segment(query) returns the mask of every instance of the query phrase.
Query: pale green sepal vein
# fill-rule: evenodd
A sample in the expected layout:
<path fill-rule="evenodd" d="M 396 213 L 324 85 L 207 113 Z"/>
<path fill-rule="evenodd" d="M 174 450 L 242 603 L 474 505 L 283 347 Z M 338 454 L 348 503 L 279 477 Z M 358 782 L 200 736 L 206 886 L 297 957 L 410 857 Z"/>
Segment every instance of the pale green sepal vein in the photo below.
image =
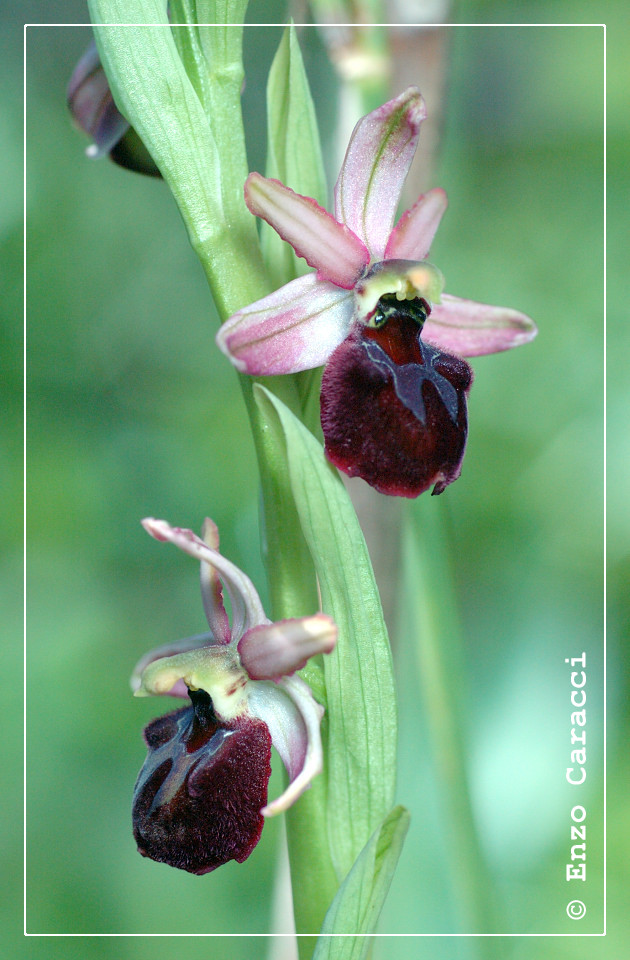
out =
<path fill-rule="evenodd" d="M 370 947 L 369 935 L 373 933 L 390 885 L 408 829 L 410 817 L 408 812 L 403 806 L 397 806 L 390 812 L 381 825 L 373 834 L 338 891 L 326 916 L 312 960 L 364 960 Z M 329 934 L 356 934 L 352 936 L 334 937 Z"/>
<path fill-rule="evenodd" d="M 323 610 L 334 616 L 340 635 L 335 651 L 323 659 L 327 694 L 328 750 L 328 829 L 331 855 L 339 880 L 345 877 L 368 840 L 392 806 L 395 786 L 397 720 L 391 654 L 380 602 L 366 545 L 350 499 L 337 473 L 326 461 L 322 447 L 287 407 L 261 385 L 254 386 L 254 396 L 270 430 L 283 433 L 287 470 L 302 530 L 312 556 L 320 586 Z"/>

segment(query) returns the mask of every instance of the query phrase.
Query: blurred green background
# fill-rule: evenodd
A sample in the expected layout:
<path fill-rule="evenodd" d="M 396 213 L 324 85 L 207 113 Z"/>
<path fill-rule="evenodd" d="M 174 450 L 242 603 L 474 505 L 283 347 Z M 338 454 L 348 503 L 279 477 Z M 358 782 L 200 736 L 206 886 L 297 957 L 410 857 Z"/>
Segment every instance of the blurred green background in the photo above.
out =
<path fill-rule="evenodd" d="M 165 185 L 84 157 L 85 139 L 72 126 L 65 108 L 65 84 L 89 37 L 84 27 L 30 27 L 26 46 L 28 623 L 27 641 L 27 930 L 41 934 L 266 933 L 269 927 L 280 824 L 271 820 L 250 860 L 199 879 L 142 859 L 136 853 L 129 825 L 130 794 L 144 754 L 140 728 L 162 705 L 130 697 L 127 675 L 145 649 L 204 628 L 194 563 L 147 538 L 137 521 L 149 513 L 195 529 L 207 512 L 219 523 L 224 551 L 265 591 L 258 539 L 255 461 L 236 377 L 214 345 L 216 320 L 204 278 Z M 579 932 L 598 933 L 602 929 L 603 359 L 603 31 L 601 27 L 453 27 L 448 30 L 445 93 L 428 111 L 442 112 L 441 142 L 430 183 L 447 189 L 451 206 L 431 252 L 453 293 L 519 308 L 535 318 L 541 331 L 536 342 L 513 353 L 474 360 L 470 439 L 463 477 L 428 508 L 439 509 L 448 528 L 462 631 L 462 657 L 455 675 L 475 815 L 499 905 L 501 932 L 575 934 L 563 909 L 574 896 L 589 901 Z M 609 501 L 609 937 L 383 938 L 373 952 L 384 959 L 620 957 L 628 934 L 622 880 L 628 857 L 627 765 L 620 763 L 628 722 L 621 654 L 627 617 L 628 511 L 626 498 L 613 492 Z M 412 810 L 412 826 L 379 928 L 383 933 L 465 933 L 457 905 L 457 862 L 417 681 L 413 647 L 398 640 L 397 661 L 401 690 L 400 801 Z M 0 209 L 6 269 L 2 277 L 5 323 L 7 466 L 12 467 L 19 452 L 20 328 L 21 203 L 7 191 Z M 30 956 L 167 957 L 182 948 L 169 938 L 16 939 L 16 950 Z M 264 79 L 281 31 L 254 27 L 248 37 L 245 106 L 252 169 L 264 165 Z M 564 778 L 570 747 L 568 658 L 586 651 L 588 665 L 588 781 L 578 800 Z M 593 22 L 593 3 L 460 3 L 454 18 L 470 23 Z M 19 180 L 20 32 L 5 10 L 0 63 L 9 105 L 3 162 L 6 178 Z M 317 31 L 308 28 L 300 35 L 326 143 L 332 144 L 336 82 Z M 4 815 L 4 929 L 17 930 L 20 907 L 20 806 L 12 791 Z M 570 809 L 578 801 L 587 806 L 588 882 L 567 884 L 563 877 L 570 847 Z M 185 941 L 191 956 L 264 958 L 273 942 L 236 937 Z M 11 627 L 17 583 L 19 483 L 8 477 L 6 609 Z M 614 166 L 628 151 L 626 102 L 609 81 L 609 161 Z M 86 22 L 86 4 L 67 2 L 16 6 L 13 19 Z M 625 372 L 621 353 L 610 352 L 608 411 L 612 430 L 625 421 Z M 21 713 L 17 696 L 3 732 L 9 761 L 19 758 Z M 284 21 L 285 3 L 253 4 L 252 20 Z M 612 185 L 610 239 L 621 239 L 621 195 Z M 626 66 L 618 39 L 609 56 L 609 79 L 619 79 Z M 618 293 L 613 251 L 609 295 Z M 20 667 L 7 659 L 5 676 Z M 611 474 L 620 466 L 613 446 Z"/>

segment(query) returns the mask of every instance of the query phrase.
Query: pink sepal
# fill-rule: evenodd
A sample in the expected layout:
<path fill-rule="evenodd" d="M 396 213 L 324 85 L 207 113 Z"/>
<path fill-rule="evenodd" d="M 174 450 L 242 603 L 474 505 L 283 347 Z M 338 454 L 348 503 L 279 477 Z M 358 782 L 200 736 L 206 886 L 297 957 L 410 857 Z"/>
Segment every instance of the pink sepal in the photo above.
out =
<path fill-rule="evenodd" d="M 224 323 L 216 337 L 217 344 L 239 370 L 255 376 L 292 373 L 322 365 L 348 334 L 352 323 L 353 309 L 353 293 L 318 279 L 315 274 L 308 274 L 293 281 L 266 297 L 237 312 Z"/>
<path fill-rule="evenodd" d="M 257 173 L 251 173 L 245 182 L 245 198 L 249 211 L 268 222 L 284 240 L 291 244 L 298 256 L 304 258 L 309 265 L 317 269 L 320 278 L 350 291 L 370 260 L 368 250 L 358 237 L 346 226 L 338 222 L 314 200 L 296 193 L 276 180 L 266 178 Z"/>
<path fill-rule="evenodd" d="M 385 260 L 402 259 L 420 261 L 428 257 L 432 242 L 448 203 L 446 193 L 440 188 L 435 188 L 420 197 L 413 206 L 402 215 L 390 236 L 385 251 Z"/>
<path fill-rule="evenodd" d="M 105 72 L 102 66 L 95 44 L 91 44 L 79 61 L 68 84 L 67 97 L 70 110 L 77 125 L 93 138 L 93 143 L 86 151 L 89 157 L 96 159 L 107 155 L 129 130 L 129 124 L 116 107 Z"/>
<path fill-rule="evenodd" d="M 261 681 L 255 684 L 249 700 L 251 712 L 266 723 L 272 736 L 272 741 L 279 753 L 288 772 L 290 783 L 282 795 L 262 809 L 263 816 L 273 816 L 288 809 L 310 784 L 313 778 L 323 769 L 323 753 L 320 731 L 320 725 L 324 709 L 313 697 L 309 687 L 299 676 L 283 678 L 276 683 Z"/>
<path fill-rule="evenodd" d="M 231 637 L 241 637 L 245 631 L 257 625 L 268 622 L 258 595 L 251 581 L 241 570 L 215 550 L 211 549 L 204 541 L 191 530 L 172 526 L 165 521 L 152 518 L 146 518 L 141 522 L 146 531 L 157 540 L 170 542 L 197 560 L 215 567 L 227 588 L 232 606 L 232 621 Z"/>
<path fill-rule="evenodd" d="M 445 352 L 466 357 L 496 353 L 528 342 L 536 336 L 537 328 L 533 321 L 526 315 L 510 308 L 498 307 L 443 294 L 441 304 L 435 304 L 423 328 L 422 339 Z"/>

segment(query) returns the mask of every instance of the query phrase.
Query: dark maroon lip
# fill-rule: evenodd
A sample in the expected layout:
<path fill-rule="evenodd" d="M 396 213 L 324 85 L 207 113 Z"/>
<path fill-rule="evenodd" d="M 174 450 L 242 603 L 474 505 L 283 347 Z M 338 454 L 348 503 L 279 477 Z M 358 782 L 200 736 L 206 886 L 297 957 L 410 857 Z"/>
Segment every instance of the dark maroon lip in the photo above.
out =
<path fill-rule="evenodd" d="M 431 308 L 423 301 L 403 301 L 399 310 L 392 299 L 387 298 L 385 319 L 380 325 L 367 327 L 356 322 L 349 335 L 331 356 L 323 375 L 321 399 L 321 419 L 327 457 L 343 472 L 363 479 L 380 492 L 391 495 L 415 497 L 433 486 L 433 494 L 439 494 L 459 476 L 467 438 L 467 395 L 472 382 L 472 372 L 465 360 L 443 353 L 421 339 L 422 325 Z"/>
<path fill-rule="evenodd" d="M 261 835 L 264 819 L 260 811 L 265 806 L 270 773 L 271 737 L 266 724 L 257 718 L 245 717 L 223 724 L 215 715 L 210 697 L 202 690 L 191 693 L 191 705 L 153 720 L 145 730 L 148 753 L 134 789 L 133 816 L 134 835 L 141 855 L 196 874 L 204 874 L 233 859 L 241 863 L 251 854 Z"/>

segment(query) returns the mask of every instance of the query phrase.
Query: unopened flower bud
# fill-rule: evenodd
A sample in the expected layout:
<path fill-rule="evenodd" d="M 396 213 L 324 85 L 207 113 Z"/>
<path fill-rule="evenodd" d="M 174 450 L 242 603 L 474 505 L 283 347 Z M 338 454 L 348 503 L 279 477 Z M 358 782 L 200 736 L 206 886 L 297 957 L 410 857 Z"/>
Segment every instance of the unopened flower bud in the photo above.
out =
<path fill-rule="evenodd" d="M 147 175 L 161 177 L 160 172 L 137 133 L 117 108 L 104 70 L 100 61 L 96 46 L 93 42 L 78 63 L 70 80 L 67 91 L 68 106 L 76 124 L 92 138 L 93 142 L 86 150 L 87 156 L 97 159 L 108 155 L 119 165 Z"/>

